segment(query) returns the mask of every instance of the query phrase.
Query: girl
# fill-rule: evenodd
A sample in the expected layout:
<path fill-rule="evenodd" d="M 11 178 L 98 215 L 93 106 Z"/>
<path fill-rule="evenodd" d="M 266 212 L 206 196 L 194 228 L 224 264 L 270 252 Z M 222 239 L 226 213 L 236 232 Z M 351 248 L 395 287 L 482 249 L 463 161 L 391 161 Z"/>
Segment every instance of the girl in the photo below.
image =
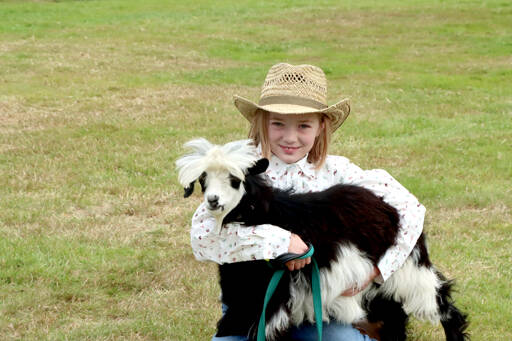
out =
<path fill-rule="evenodd" d="M 355 295 L 373 281 L 384 282 L 404 263 L 422 231 L 425 209 L 416 198 L 386 172 L 382 170 L 364 171 L 344 157 L 326 154 L 332 133 L 344 122 L 350 111 L 349 101 L 346 99 L 327 107 L 327 91 L 325 75 L 320 68 L 310 65 L 293 65 L 281 63 L 271 67 L 264 82 L 259 103 L 255 103 L 235 95 L 235 106 L 252 123 L 249 135 L 259 147 L 262 156 L 271 160 L 266 174 L 274 186 L 283 189 L 293 188 L 295 192 L 321 191 L 335 184 L 341 183 L 362 186 L 372 191 L 398 210 L 400 217 L 400 228 L 396 244 L 387 251 L 365 283 L 357 283 L 341 294 L 345 296 Z M 214 220 L 201 204 L 192 218 L 191 243 L 195 257 L 202 261 L 213 261 L 219 264 L 260 259 L 271 259 L 288 252 L 301 254 L 307 251 L 307 246 L 300 237 L 274 225 L 260 225 L 253 228 L 241 227 L 236 224 L 229 224 L 220 231 L 216 231 Z M 370 340 L 367 335 L 363 335 L 354 327 L 334 322 L 324 324 L 323 339 L 327 341 L 340 340 Z M 303 324 L 292 331 L 293 340 L 316 340 L 316 328 L 309 324 Z M 289 261 L 286 265 L 290 271 L 298 270 L 310 263 L 309 259 Z M 211 341 L 247 341 L 247 336 L 214 337 Z"/>

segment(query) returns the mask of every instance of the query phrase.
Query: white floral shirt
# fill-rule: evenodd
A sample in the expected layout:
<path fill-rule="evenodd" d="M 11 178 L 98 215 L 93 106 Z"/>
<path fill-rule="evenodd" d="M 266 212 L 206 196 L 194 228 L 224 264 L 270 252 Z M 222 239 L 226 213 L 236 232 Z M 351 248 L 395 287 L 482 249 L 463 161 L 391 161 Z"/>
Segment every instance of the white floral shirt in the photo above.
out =
<path fill-rule="evenodd" d="M 293 188 L 295 192 L 300 193 L 323 190 L 333 185 L 341 183 L 361 186 L 370 190 L 377 195 L 383 197 L 383 200 L 397 209 L 400 217 L 400 227 L 395 245 L 389 248 L 377 264 L 382 276 L 379 281 L 385 280 L 401 267 L 412 250 L 423 229 L 425 209 L 412 194 L 385 171 L 380 169 L 370 170 L 363 170 L 344 157 L 329 155 L 321 169 L 315 170 L 313 164 L 307 162 L 307 156 L 296 163 L 287 164 L 273 155 L 266 173 L 275 188 L 286 189 Z M 272 259 L 288 251 L 291 233 L 274 225 L 260 225 L 252 227 L 247 227 L 236 224 L 227 224 L 220 231 L 213 218 L 202 203 L 196 211 L 192 219 L 191 234 L 191 244 L 195 257 L 201 261 L 212 261 L 220 264 L 251 260 Z"/>

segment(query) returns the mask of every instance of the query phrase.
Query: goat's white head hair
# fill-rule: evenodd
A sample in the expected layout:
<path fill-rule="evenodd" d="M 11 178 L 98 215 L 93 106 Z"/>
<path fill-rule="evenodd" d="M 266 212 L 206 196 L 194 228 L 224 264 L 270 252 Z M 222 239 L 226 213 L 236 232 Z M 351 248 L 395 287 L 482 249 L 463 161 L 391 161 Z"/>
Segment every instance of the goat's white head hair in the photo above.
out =
<path fill-rule="evenodd" d="M 242 183 L 248 170 L 256 164 L 259 159 L 258 151 L 250 139 L 231 142 L 221 146 L 212 144 L 202 137 L 185 143 L 186 148 L 192 149 L 192 153 L 186 155 L 176 161 L 178 172 L 178 180 L 185 190 L 185 197 L 190 196 L 193 192 L 195 180 L 199 180 L 203 192 L 206 208 L 221 222 L 224 216 L 228 214 L 239 203 L 245 192 Z"/>

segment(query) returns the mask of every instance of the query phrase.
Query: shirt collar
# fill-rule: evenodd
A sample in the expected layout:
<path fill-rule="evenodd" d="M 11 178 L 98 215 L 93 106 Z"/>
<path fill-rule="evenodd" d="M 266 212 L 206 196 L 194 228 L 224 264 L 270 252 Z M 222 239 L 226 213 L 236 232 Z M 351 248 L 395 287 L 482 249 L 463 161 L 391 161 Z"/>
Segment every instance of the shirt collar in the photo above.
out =
<path fill-rule="evenodd" d="M 301 172 L 309 178 L 314 178 L 316 175 L 315 166 L 307 161 L 308 155 L 307 153 L 306 156 L 294 163 L 288 164 L 284 162 L 274 155 L 271 156 L 270 161 L 271 165 L 270 166 L 273 172 L 275 172 L 277 176 L 281 176 L 287 171 L 289 171 L 296 167 L 298 168 L 299 172 Z"/>

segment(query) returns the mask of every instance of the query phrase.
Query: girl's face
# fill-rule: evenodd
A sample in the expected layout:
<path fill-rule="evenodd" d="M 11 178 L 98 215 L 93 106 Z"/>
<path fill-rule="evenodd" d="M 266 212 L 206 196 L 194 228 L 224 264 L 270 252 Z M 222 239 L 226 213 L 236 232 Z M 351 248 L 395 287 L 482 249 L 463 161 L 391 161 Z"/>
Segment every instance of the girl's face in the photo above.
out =
<path fill-rule="evenodd" d="M 324 123 L 322 123 L 318 114 L 285 114 L 269 113 L 269 122 L 268 130 L 270 146 L 272 153 L 284 162 L 289 164 L 297 162 L 305 156 L 312 148 L 316 139 L 324 127 Z"/>

